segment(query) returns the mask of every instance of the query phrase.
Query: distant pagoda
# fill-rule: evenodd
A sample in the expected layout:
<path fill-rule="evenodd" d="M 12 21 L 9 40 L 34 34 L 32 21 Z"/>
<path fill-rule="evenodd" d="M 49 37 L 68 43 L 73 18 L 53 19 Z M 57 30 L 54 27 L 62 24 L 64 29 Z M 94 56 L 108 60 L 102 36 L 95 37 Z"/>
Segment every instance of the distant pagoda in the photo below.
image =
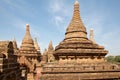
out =
<path fill-rule="evenodd" d="M 33 40 L 30 33 L 29 26 L 30 25 L 26 24 L 26 33 L 22 41 L 22 45 L 20 47 L 19 52 L 18 56 L 19 54 L 19 58 L 18 59 L 20 64 L 25 65 L 23 64 L 27 65 L 28 68 L 29 66 L 29 70 L 30 72 L 34 70 L 34 65 L 36 65 L 39 61 L 40 63 L 41 57 L 40 59 L 41 56 L 40 49 L 37 42 L 37 38 L 36 37 L 34 42 Z"/>
<path fill-rule="evenodd" d="M 37 41 L 37 39 L 36 37 L 34 42 L 33 40 L 30 33 L 29 25 L 27 23 L 26 26 L 26 33 L 22 41 L 22 43 L 19 50 L 17 54 L 16 54 L 18 58 L 18 62 L 19 62 L 21 67 L 26 67 L 27 69 L 26 68 L 27 72 L 27 79 L 30 80 L 28 79 L 33 79 L 33 75 L 35 72 L 35 68 L 36 70 L 37 64 L 39 64 L 41 60 L 40 46 L 39 48 Z"/>
<path fill-rule="evenodd" d="M 63 63 L 64 62 L 72 62 L 76 61 L 78 63 L 91 62 L 95 61 L 93 62 L 103 62 L 104 60 L 105 55 L 109 52 L 106 50 L 104 50 L 104 47 L 100 46 L 89 39 L 87 38 L 87 34 L 86 29 L 80 17 L 79 7 L 79 3 L 77 0 L 74 5 L 74 11 L 72 19 L 67 29 L 65 34 L 65 38 L 55 49 L 55 57 L 58 61 Z"/>
<path fill-rule="evenodd" d="M 29 26 L 30 25 L 26 24 L 26 33 L 22 41 L 22 44 L 20 48 L 20 51 L 35 51 L 34 42 L 32 38 L 30 33 Z"/>

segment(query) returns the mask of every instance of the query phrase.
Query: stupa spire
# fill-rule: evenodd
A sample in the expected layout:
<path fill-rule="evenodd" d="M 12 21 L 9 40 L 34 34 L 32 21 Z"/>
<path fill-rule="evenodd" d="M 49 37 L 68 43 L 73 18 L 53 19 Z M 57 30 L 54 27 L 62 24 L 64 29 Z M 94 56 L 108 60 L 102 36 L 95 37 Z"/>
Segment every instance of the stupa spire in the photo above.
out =
<path fill-rule="evenodd" d="M 34 43 L 30 33 L 29 24 L 26 24 L 26 33 L 22 41 L 22 46 L 21 44 L 20 50 L 35 50 Z"/>
<path fill-rule="evenodd" d="M 37 41 L 37 38 L 35 36 L 34 43 L 35 49 L 38 51 L 40 51 L 40 48 Z"/>
<path fill-rule="evenodd" d="M 74 10 L 73 14 L 72 19 L 66 31 L 66 35 L 65 39 L 78 38 L 81 39 L 79 38 L 83 39 L 87 39 L 87 34 L 86 29 L 80 17 L 79 4 L 78 0 L 76 0 L 74 4 Z M 78 40 L 79 39 L 77 39 L 77 40 Z"/>
<path fill-rule="evenodd" d="M 79 8 L 79 4 L 78 0 L 76 0 L 74 4 L 74 10 L 72 20 L 80 20 L 80 13 Z"/>
<path fill-rule="evenodd" d="M 15 36 L 14 35 L 13 44 L 14 49 L 18 49 L 17 46 L 17 44 Z"/>
<path fill-rule="evenodd" d="M 29 24 L 26 24 L 26 35 L 31 37 L 29 28 Z"/>
<path fill-rule="evenodd" d="M 94 31 L 91 27 L 90 32 L 90 40 L 94 43 L 96 43 L 94 39 Z"/>
<path fill-rule="evenodd" d="M 48 51 L 50 51 L 54 50 L 52 43 L 52 42 L 51 40 L 48 47 Z"/>
<path fill-rule="evenodd" d="M 47 49 L 45 47 L 43 54 L 43 55 L 47 55 Z"/>

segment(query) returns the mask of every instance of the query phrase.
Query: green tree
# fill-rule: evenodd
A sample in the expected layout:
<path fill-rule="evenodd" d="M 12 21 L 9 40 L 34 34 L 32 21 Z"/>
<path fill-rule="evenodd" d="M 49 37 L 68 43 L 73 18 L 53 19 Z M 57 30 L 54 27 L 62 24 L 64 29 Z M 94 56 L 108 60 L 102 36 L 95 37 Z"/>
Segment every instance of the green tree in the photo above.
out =
<path fill-rule="evenodd" d="M 107 56 L 106 59 L 108 62 L 114 62 L 115 61 L 115 57 L 113 56 Z"/>
<path fill-rule="evenodd" d="M 115 55 L 115 60 L 116 62 L 120 62 L 120 55 L 116 56 Z"/>

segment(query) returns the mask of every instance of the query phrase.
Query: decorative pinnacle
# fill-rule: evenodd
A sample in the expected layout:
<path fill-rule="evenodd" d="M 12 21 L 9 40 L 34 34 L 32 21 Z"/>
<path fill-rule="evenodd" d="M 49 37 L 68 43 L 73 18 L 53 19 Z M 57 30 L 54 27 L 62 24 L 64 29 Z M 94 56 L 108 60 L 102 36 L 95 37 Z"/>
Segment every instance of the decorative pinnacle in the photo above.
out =
<path fill-rule="evenodd" d="M 26 31 L 29 31 L 29 24 L 26 24 Z"/>
<path fill-rule="evenodd" d="M 36 50 L 40 51 L 40 48 L 37 41 L 37 38 L 35 37 L 34 41 L 34 45 L 36 49 Z"/>
<path fill-rule="evenodd" d="M 52 43 L 52 42 L 51 40 L 48 47 L 48 51 L 54 50 Z"/>
<path fill-rule="evenodd" d="M 45 47 L 43 54 L 43 55 L 47 55 L 47 49 Z"/>
<path fill-rule="evenodd" d="M 13 48 L 16 49 L 17 49 L 17 44 L 15 36 L 14 37 L 13 44 Z"/>
<path fill-rule="evenodd" d="M 74 4 L 74 9 L 73 18 L 76 19 L 74 18 L 79 19 L 80 19 L 80 13 L 79 8 L 79 4 L 78 0 L 76 0 Z"/>
<path fill-rule="evenodd" d="M 27 26 L 29 26 L 28 22 L 26 25 Z"/>
<path fill-rule="evenodd" d="M 76 6 L 78 4 L 79 6 L 79 4 L 78 0 L 76 0 L 75 3 Z"/>
<path fill-rule="evenodd" d="M 84 39 L 87 39 L 87 34 L 86 29 L 80 17 L 79 3 L 77 0 L 76 0 L 74 5 L 74 9 L 72 19 L 67 28 L 65 36 L 65 40 L 73 38 L 78 38 L 82 39 L 84 36 Z M 78 33 L 79 33 L 79 34 L 78 35 Z M 75 34 L 76 34 L 76 35 L 75 36 Z"/>
<path fill-rule="evenodd" d="M 94 39 L 94 32 L 92 28 L 90 30 L 90 40 L 94 43 L 96 43 Z"/>

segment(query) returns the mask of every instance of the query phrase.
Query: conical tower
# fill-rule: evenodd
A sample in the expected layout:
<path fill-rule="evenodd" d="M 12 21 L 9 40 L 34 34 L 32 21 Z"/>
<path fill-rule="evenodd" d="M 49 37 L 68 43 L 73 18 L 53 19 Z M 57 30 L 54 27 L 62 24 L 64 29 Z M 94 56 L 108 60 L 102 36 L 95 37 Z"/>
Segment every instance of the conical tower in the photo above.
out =
<path fill-rule="evenodd" d="M 45 63 L 48 61 L 48 55 L 47 57 L 48 53 L 46 48 L 45 47 L 42 57 L 42 62 Z"/>
<path fill-rule="evenodd" d="M 49 44 L 48 49 L 48 51 L 53 51 L 54 49 L 52 44 L 52 40 Z"/>
<path fill-rule="evenodd" d="M 15 38 L 15 36 L 13 42 L 12 40 L 13 44 L 13 47 L 15 55 L 16 54 L 18 54 L 18 50 L 19 50 L 17 46 L 17 43 Z"/>
<path fill-rule="evenodd" d="M 14 38 L 13 42 L 13 46 L 15 53 L 18 49 L 17 44 L 15 37 Z"/>
<path fill-rule="evenodd" d="M 94 44 L 92 41 L 87 38 L 87 34 L 86 29 L 80 17 L 79 4 L 80 3 L 76 0 L 74 4 L 74 10 L 72 19 L 68 27 L 67 28 L 65 35 L 65 39 L 61 42 L 60 43 L 58 46 L 56 46 L 54 55 L 56 59 L 57 60 L 61 62 L 82 62 L 80 63 L 84 62 L 82 63 L 87 62 L 104 61 L 104 59 L 105 55 L 109 52 L 103 49 L 105 48 L 98 45 L 99 44 Z"/>
<path fill-rule="evenodd" d="M 33 73 L 36 67 L 36 63 L 37 65 L 41 60 L 41 55 L 40 51 L 36 51 L 39 49 L 37 45 L 37 49 L 35 48 L 33 39 L 32 38 L 30 32 L 29 26 L 30 25 L 26 24 L 26 32 L 24 37 L 22 41 L 22 43 L 20 47 L 19 51 L 17 55 L 19 56 L 18 61 L 20 64 L 21 65 L 26 65 L 29 70 L 28 72 L 32 72 Z M 35 46 L 37 43 L 37 39 L 35 42 Z"/>
<path fill-rule="evenodd" d="M 22 41 L 22 45 L 20 47 L 21 52 L 22 51 L 27 51 L 25 50 L 30 51 L 31 51 L 35 50 L 34 43 L 30 33 L 29 26 L 30 25 L 26 24 L 26 33 Z"/>
<path fill-rule="evenodd" d="M 70 39 L 74 40 L 78 39 L 76 40 L 82 40 L 87 39 L 87 34 L 86 29 L 80 17 L 79 4 L 80 3 L 76 0 L 74 4 L 74 10 L 72 19 L 66 31 L 65 40 L 72 40 Z"/>
<path fill-rule="evenodd" d="M 52 44 L 52 40 L 49 44 L 48 49 L 48 62 L 53 62 L 55 58 L 54 59 L 53 53 L 54 55 L 54 49 Z"/>
<path fill-rule="evenodd" d="M 37 51 L 40 51 L 40 48 L 37 41 L 37 38 L 35 38 L 34 41 L 34 46 Z"/>
<path fill-rule="evenodd" d="M 43 54 L 43 55 L 47 55 L 47 49 L 45 47 Z"/>

